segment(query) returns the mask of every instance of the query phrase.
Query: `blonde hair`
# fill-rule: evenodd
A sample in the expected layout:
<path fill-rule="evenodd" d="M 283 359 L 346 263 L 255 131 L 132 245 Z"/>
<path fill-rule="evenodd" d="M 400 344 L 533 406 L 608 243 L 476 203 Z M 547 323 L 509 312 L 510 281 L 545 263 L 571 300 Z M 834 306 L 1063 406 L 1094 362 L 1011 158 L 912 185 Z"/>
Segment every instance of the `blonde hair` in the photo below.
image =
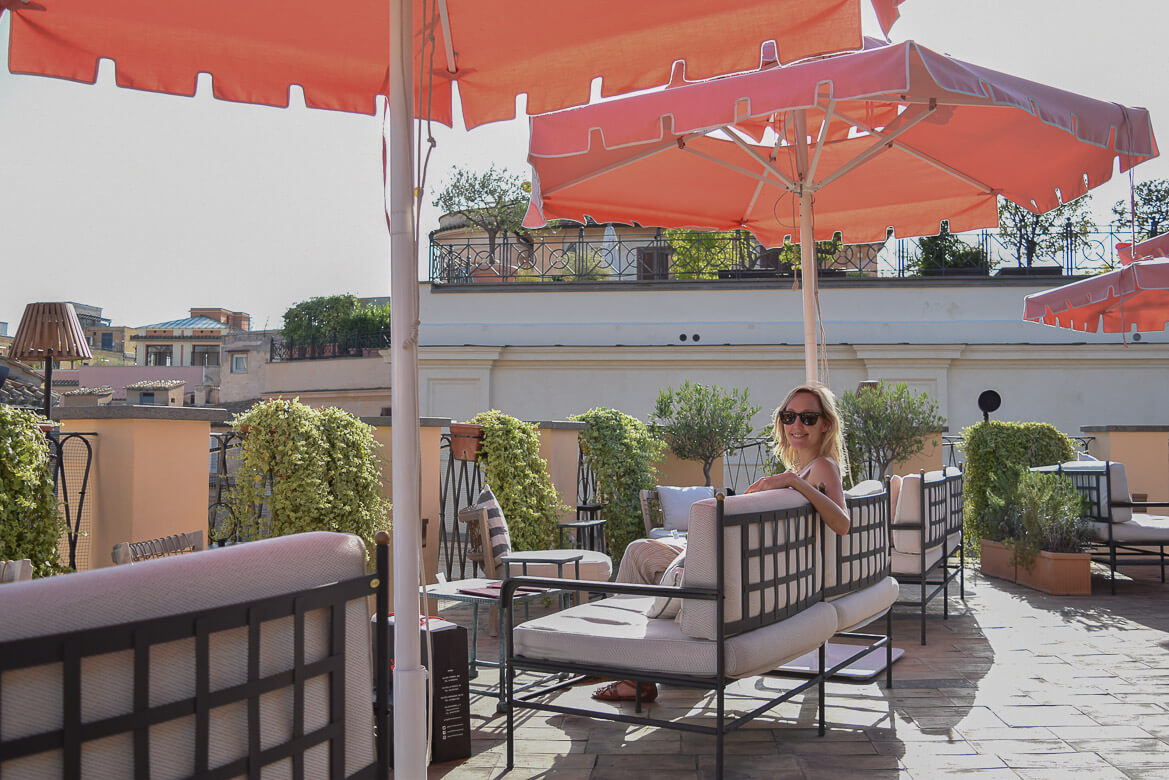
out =
<path fill-rule="evenodd" d="M 796 451 L 791 445 L 780 417 L 797 394 L 806 393 L 815 396 L 819 402 L 824 419 L 829 425 L 822 439 L 817 457 L 826 456 L 833 458 L 844 472 L 847 468 L 845 452 L 843 447 L 844 433 L 834 394 L 825 386 L 818 383 L 801 384 L 790 391 L 775 411 L 773 419 L 773 437 L 775 453 L 791 471 L 809 464 L 799 463 Z"/>

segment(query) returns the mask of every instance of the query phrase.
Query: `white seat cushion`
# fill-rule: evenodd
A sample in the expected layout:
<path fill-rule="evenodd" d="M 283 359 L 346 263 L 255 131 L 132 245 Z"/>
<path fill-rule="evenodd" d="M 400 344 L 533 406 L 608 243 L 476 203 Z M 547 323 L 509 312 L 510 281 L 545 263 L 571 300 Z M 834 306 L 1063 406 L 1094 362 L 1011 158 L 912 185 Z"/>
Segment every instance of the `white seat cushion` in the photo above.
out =
<path fill-rule="evenodd" d="M 1169 544 L 1169 517 L 1161 516 L 1135 514 L 1130 521 L 1122 523 L 1114 523 L 1112 530 L 1113 541 L 1131 543 Z M 1107 524 L 1098 522 L 1090 522 L 1091 532 L 1093 540 L 1108 542 L 1108 529 Z"/>
<path fill-rule="evenodd" d="M 894 523 L 923 523 L 922 490 L 922 475 L 916 474 L 902 477 L 898 481 L 896 501 L 893 512 Z M 893 529 L 892 544 L 895 550 L 905 553 L 921 553 L 922 530 L 917 528 L 902 530 Z M 946 479 L 943 471 L 926 472 L 925 481 L 928 486 Z M 940 516 L 932 519 L 945 525 L 949 516 L 949 497 L 947 493 Z"/>
<path fill-rule="evenodd" d="M 677 539 L 684 542 L 687 535 L 685 531 L 670 530 L 663 527 L 655 527 L 650 530 L 649 538 L 654 539 Z"/>
<path fill-rule="evenodd" d="M 887 577 L 879 582 L 865 589 L 845 595 L 828 602 L 836 611 L 838 625 L 837 632 L 845 632 L 857 629 L 882 616 L 898 598 L 900 584 L 892 577 Z"/>
<path fill-rule="evenodd" d="M 716 538 L 717 500 L 709 499 L 692 505 L 688 538 L 688 556 L 683 583 L 685 587 L 710 588 L 716 585 Z M 724 620 L 734 622 L 743 618 L 745 612 L 750 616 L 785 607 L 788 603 L 786 587 L 752 592 L 745 610 L 741 598 L 740 528 L 725 528 L 724 539 L 724 571 L 725 581 Z M 805 498 L 795 490 L 788 488 L 727 497 L 724 503 L 725 515 L 771 512 L 810 506 Z M 714 601 L 684 599 L 679 619 L 684 634 L 706 640 L 716 637 L 716 615 Z M 761 572 L 758 557 L 752 556 L 746 580 L 753 583 L 779 578 L 787 574 L 786 561 L 767 556 Z M 809 576 L 808 581 L 799 583 L 801 595 L 817 589 L 820 583 L 813 584 Z M 786 542 L 787 524 L 782 524 L 777 527 L 780 539 L 767 542 Z M 807 550 L 819 557 L 820 546 L 817 539 Z M 797 567 L 803 571 L 810 565 L 810 561 L 800 560 Z M 754 532 L 749 542 L 753 547 L 759 543 Z M 822 522 L 818 520 L 813 525 L 814 532 Z"/>
<path fill-rule="evenodd" d="M 632 670 L 648 670 L 708 677 L 716 675 L 716 642 L 686 636 L 675 620 L 649 618 L 645 613 L 653 598 L 619 596 L 581 605 L 524 623 L 514 630 L 515 653 L 526 658 L 594 664 Z M 765 672 L 818 647 L 837 630 L 837 614 L 831 606 L 821 602 L 783 621 L 730 638 L 725 642 L 725 667 L 728 676 L 743 677 Z"/>
<path fill-rule="evenodd" d="M 613 567 L 611 558 L 607 555 L 596 551 L 564 549 L 522 552 L 513 552 L 508 555 L 509 576 L 557 577 L 577 579 L 576 562 L 566 562 L 578 555 L 583 555 L 579 563 L 579 578 L 592 581 L 607 581 L 611 578 Z M 525 572 L 524 559 L 538 559 L 567 561 L 559 568 L 557 563 L 527 563 Z"/>
<path fill-rule="evenodd" d="M 668 532 L 672 530 L 683 532 L 688 531 L 690 508 L 695 502 L 705 499 L 710 499 L 714 497 L 715 491 L 714 487 L 700 486 L 681 487 L 675 486 L 657 486 L 656 490 L 663 517 L 663 529 Z"/>
<path fill-rule="evenodd" d="M 904 553 L 895 549 L 891 554 L 891 570 L 894 575 L 905 576 L 919 576 L 922 570 L 921 553 Z M 939 545 L 925 552 L 925 567 L 927 571 L 942 558 L 943 546 Z"/>

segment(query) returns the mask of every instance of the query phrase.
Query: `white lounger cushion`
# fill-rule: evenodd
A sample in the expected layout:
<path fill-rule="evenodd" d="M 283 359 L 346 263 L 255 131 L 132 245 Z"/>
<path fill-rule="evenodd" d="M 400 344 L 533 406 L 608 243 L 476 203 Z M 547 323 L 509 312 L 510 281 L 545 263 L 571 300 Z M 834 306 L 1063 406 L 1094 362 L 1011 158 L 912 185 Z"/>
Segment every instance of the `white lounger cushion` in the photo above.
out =
<path fill-rule="evenodd" d="M 899 583 L 892 577 L 888 577 L 876 584 L 857 592 L 851 593 L 828 602 L 837 612 L 838 632 L 845 632 L 857 629 L 882 616 L 893 604 L 899 596 Z"/>
<path fill-rule="evenodd" d="M 904 553 L 894 549 L 891 554 L 891 570 L 894 575 L 901 575 L 905 576 L 920 575 L 922 566 L 920 553 Z M 943 552 L 943 546 L 939 545 L 925 552 L 925 567 L 927 571 L 940 560 Z M 956 550 L 958 535 L 954 534 L 950 538 L 950 551 Z"/>
<path fill-rule="evenodd" d="M 901 477 L 898 481 L 898 487 L 893 512 L 893 523 L 921 523 L 923 516 L 921 486 L 922 476 L 918 474 Z M 892 535 L 892 545 L 895 550 L 904 553 L 921 553 L 921 529 L 914 528 L 903 530 L 894 529 Z M 940 470 L 925 473 L 926 484 L 938 482 L 945 478 L 945 474 Z M 949 502 L 947 498 L 944 510 L 943 522 L 948 518 Z"/>
<path fill-rule="evenodd" d="M 203 610 L 307 589 L 366 574 L 365 547 L 356 536 L 319 532 L 293 535 L 137 563 L 5 585 L 0 593 L 0 641 L 41 636 Z M 374 760 L 369 610 L 364 598 L 346 606 L 345 751 L 347 775 Z M 62 664 L 51 663 L 4 673 L 4 711 L 20 714 L 3 720 L 4 740 L 62 726 L 61 696 Z M 128 713 L 133 701 L 133 652 L 123 651 L 85 659 L 81 683 L 81 719 L 86 723 Z M 149 697 L 154 706 L 195 696 L 194 639 L 152 646 Z M 193 769 L 195 717 L 183 717 L 150 727 L 151 777 L 189 776 Z M 247 682 L 246 628 L 211 634 L 210 689 L 215 691 Z M 247 704 L 241 703 L 212 709 L 210 767 L 220 766 L 247 754 Z M 106 778 L 132 777 L 133 732 L 86 743 L 82 753 L 82 776 Z M 263 623 L 259 672 L 268 675 L 293 667 L 293 617 Z M 292 690 L 283 688 L 261 697 L 260 744 L 286 739 L 292 728 Z M 61 777 L 61 750 L 5 763 L 4 777 Z M 324 727 L 330 707 L 325 675 L 305 683 L 305 733 Z M 311 662 L 328 655 L 329 639 L 322 609 L 306 614 L 305 659 Z M 306 777 L 327 776 L 328 747 L 306 752 Z M 291 773 L 291 760 L 265 767 L 265 774 Z"/>
<path fill-rule="evenodd" d="M 509 576 L 560 577 L 571 579 L 577 579 L 576 562 L 565 562 L 561 568 L 555 563 L 529 563 L 525 571 L 522 563 L 525 558 L 566 560 L 581 555 L 585 556 L 579 561 L 580 579 L 594 581 L 608 581 L 612 574 L 612 561 L 608 555 L 596 551 L 564 549 L 508 553 Z M 557 572 L 562 568 L 563 574 Z"/>
<path fill-rule="evenodd" d="M 688 538 L 688 556 L 683 583 L 684 587 L 710 588 L 716 586 L 716 538 L 717 500 L 710 499 L 696 502 L 691 509 Z M 769 512 L 809 506 L 807 500 L 794 489 L 786 488 L 726 497 L 724 507 L 725 515 Z M 724 618 L 728 623 L 742 619 L 744 611 L 740 598 L 740 528 L 727 528 L 724 537 L 724 565 L 725 583 Z M 679 618 L 682 632 L 688 636 L 704 639 L 714 639 L 716 635 L 716 614 L 714 601 L 684 600 Z M 787 587 L 777 591 L 769 589 L 752 594 L 747 609 L 748 617 L 786 606 Z M 760 572 L 758 559 L 751 559 L 747 580 L 753 583 L 786 576 L 785 561 L 779 560 L 779 571 L 773 571 L 776 561 L 769 557 L 765 561 L 765 571 Z M 820 545 L 818 539 L 807 550 L 819 556 Z M 801 584 L 801 594 L 815 589 L 810 582 Z M 809 561 L 801 561 L 800 569 L 807 568 Z M 773 603 L 778 592 L 780 603 Z M 780 526 L 781 535 L 785 526 Z"/>
<path fill-rule="evenodd" d="M 1112 537 L 1114 541 L 1124 543 L 1136 543 L 1169 544 L 1169 517 L 1161 516 L 1134 514 L 1131 520 L 1123 523 L 1112 523 Z M 1108 529 L 1107 524 L 1098 522 L 1090 522 L 1092 539 L 1106 543 L 1108 539 Z"/>
<path fill-rule="evenodd" d="M 577 606 L 526 622 L 514 630 L 515 652 L 525 658 L 593 664 L 631 670 L 643 669 L 707 677 L 716 675 L 716 642 L 686 636 L 675 620 L 649 618 L 645 613 L 652 601 L 651 597 L 618 596 Z M 783 621 L 730 638 L 725 643 L 725 667 L 728 676 L 743 677 L 763 673 L 816 648 L 836 632 L 838 620 L 833 606 L 820 602 Z"/>
<path fill-rule="evenodd" d="M 1110 503 L 1112 499 L 1129 503 L 1131 499 L 1125 469 L 1123 463 L 1111 462 L 1109 466 L 1110 480 L 1101 480 L 1100 506 L 1091 508 L 1091 514 L 1102 517 L 1107 509 L 1111 508 L 1111 518 L 1113 523 L 1126 523 L 1133 517 L 1132 507 L 1112 507 Z M 1088 472 L 1103 473 L 1106 461 L 1069 461 L 1056 466 L 1033 467 L 1031 471 L 1050 472 Z M 1108 482 L 1111 482 L 1111 496 L 1108 495 Z"/>
<path fill-rule="evenodd" d="M 660 507 L 662 512 L 663 524 L 662 528 L 667 532 L 675 530 L 685 534 L 688 529 L 690 509 L 696 501 L 714 498 L 716 488 L 704 486 L 657 486 L 656 490 Z"/>

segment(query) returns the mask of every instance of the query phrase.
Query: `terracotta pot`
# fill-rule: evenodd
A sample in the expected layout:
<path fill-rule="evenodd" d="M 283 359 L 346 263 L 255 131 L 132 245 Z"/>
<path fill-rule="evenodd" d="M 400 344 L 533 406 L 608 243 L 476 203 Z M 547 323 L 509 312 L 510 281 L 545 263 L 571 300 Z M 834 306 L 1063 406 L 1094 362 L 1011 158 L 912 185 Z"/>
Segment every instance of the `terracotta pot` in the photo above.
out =
<path fill-rule="evenodd" d="M 1017 583 L 1054 595 L 1091 595 L 1091 574 L 1090 567 L 1091 557 L 1089 553 L 1056 553 L 1040 550 L 1030 568 L 1019 566 L 1017 574 Z"/>
<path fill-rule="evenodd" d="M 452 423 L 450 427 L 451 443 L 451 456 L 457 460 L 466 461 L 477 461 L 482 435 L 482 426 L 471 424 Z"/>
<path fill-rule="evenodd" d="M 1001 542 L 983 539 L 981 543 L 981 553 L 980 564 L 981 572 L 986 575 L 1007 580 L 1012 582 L 1016 581 L 1016 567 L 1012 560 L 1013 550 L 1007 545 Z"/>

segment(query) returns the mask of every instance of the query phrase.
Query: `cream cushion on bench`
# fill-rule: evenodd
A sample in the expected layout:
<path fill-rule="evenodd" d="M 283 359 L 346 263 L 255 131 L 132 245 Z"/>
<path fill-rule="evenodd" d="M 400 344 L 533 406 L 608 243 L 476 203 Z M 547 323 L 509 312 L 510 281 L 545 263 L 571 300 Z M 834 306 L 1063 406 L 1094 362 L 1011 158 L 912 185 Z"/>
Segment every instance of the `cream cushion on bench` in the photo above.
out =
<path fill-rule="evenodd" d="M 922 523 L 921 474 L 905 476 L 892 476 L 890 486 L 894 523 Z M 922 571 L 921 530 L 916 529 L 894 530 L 892 534 L 891 569 L 894 574 L 914 575 Z M 924 569 L 928 571 L 941 559 L 944 551 L 942 544 L 937 544 L 925 551 Z M 932 483 L 960 473 L 960 469 L 948 467 L 944 470 L 935 470 L 925 474 L 926 484 Z M 961 532 L 954 532 L 947 536 L 945 548 L 952 552 L 956 550 L 961 541 Z M 942 521 L 948 523 L 950 503 L 947 499 L 945 506 L 945 516 Z"/>
<path fill-rule="evenodd" d="M 837 614 L 838 632 L 848 632 L 859 628 L 884 615 L 897 599 L 899 591 L 898 583 L 893 577 L 887 576 L 876 583 L 861 590 L 830 598 L 829 602 Z M 877 563 L 876 559 L 867 558 L 851 562 L 846 570 L 842 572 L 845 584 L 862 579 L 872 574 L 870 567 Z M 846 501 L 881 494 L 884 490 L 884 484 L 876 480 L 866 480 L 845 491 Z M 836 587 L 836 545 L 829 530 L 825 558 L 825 588 Z M 853 553 L 852 545 L 868 542 L 865 538 L 850 534 L 841 539 L 841 551 L 845 556 Z M 850 517 L 854 525 L 862 520 L 861 507 L 850 507 Z"/>
<path fill-rule="evenodd" d="M 1122 543 L 1169 544 L 1169 517 L 1148 515 L 1134 514 L 1131 520 L 1121 523 L 1112 524 L 1111 534 L 1114 541 Z M 1107 542 L 1109 536 L 1109 524 L 1092 521 L 1089 525 L 1095 540 Z"/>
<path fill-rule="evenodd" d="M 0 642 L 188 613 L 293 592 L 365 575 L 365 547 L 356 536 L 331 533 L 305 533 L 178 556 L 7 585 L 0 594 Z M 369 613 L 364 599 L 349 602 L 345 614 L 345 664 L 346 772 L 351 773 L 374 760 Z M 3 740 L 62 727 L 61 663 L 6 672 L 3 677 Z M 86 658 L 82 663 L 81 720 L 85 723 L 130 712 L 134 695 L 132 650 Z M 150 650 L 150 705 L 154 706 L 189 698 L 195 694 L 194 639 L 156 645 Z M 191 714 L 149 728 L 152 777 L 189 776 L 193 763 L 195 720 Z M 247 682 L 247 626 L 210 635 L 210 690 L 215 691 Z M 211 769 L 248 754 L 247 704 L 243 702 L 211 710 Z M 82 753 L 82 776 L 105 778 L 132 777 L 133 733 L 86 743 Z M 293 617 L 261 624 L 260 675 L 269 675 L 293 667 Z M 292 689 L 282 689 L 261 697 L 261 748 L 292 735 Z M 60 777 L 61 750 L 4 763 L 4 777 Z M 326 676 L 310 679 L 305 685 L 305 733 L 321 728 L 328 720 L 329 700 Z M 305 615 L 305 660 L 310 662 L 328 654 L 329 642 L 323 609 Z M 306 777 L 327 777 L 328 747 L 326 743 L 306 752 Z M 265 767 L 265 773 L 291 771 L 290 760 Z"/>
<path fill-rule="evenodd" d="M 515 653 L 527 658 L 601 665 L 632 670 L 651 669 L 661 672 L 713 677 L 716 673 L 716 642 L 686 636 L 675 619 L 648 617 L 646 613 L 653 601 L 652 597 L 615 596 L 526 622 L 514 630 Z M 835 633 L 837 624 L 836 612 L 826 603 L 819 603 L 787 619 L 728 639 L 725 644 L 726 674 L 735 677 L 745 677 L 768 671 L 815 648 Z"/>

